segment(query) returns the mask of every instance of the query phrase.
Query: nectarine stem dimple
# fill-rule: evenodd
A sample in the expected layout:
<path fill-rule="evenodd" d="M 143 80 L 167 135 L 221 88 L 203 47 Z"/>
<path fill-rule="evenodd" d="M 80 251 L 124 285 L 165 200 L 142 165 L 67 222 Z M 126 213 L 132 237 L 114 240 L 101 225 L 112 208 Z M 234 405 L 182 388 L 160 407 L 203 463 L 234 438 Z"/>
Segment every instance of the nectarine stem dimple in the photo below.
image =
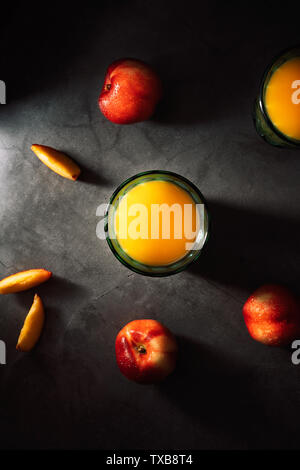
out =
<path fill-rule="evenodd" d="M 138 353 L 142 354 L 146 354 L 147 352 L 146 348 L 143 346 L 141 345 L 136 348 L 138 352 Z"/>
<path fill-rule="evenodd" d="M 111 88 L 111 84 L 107 84 L 106 87 L 107 90 L 109 91 Z"/>

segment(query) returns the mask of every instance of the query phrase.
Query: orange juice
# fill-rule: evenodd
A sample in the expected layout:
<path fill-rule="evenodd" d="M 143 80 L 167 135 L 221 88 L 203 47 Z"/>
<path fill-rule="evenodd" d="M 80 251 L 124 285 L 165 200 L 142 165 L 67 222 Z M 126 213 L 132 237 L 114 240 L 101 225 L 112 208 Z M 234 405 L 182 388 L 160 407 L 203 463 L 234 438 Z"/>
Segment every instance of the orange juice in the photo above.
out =
<path fill-rule="evenodd" d="M 278 67 L 273 73 L 266 88 L 264 101 L 267 113 L 274 126 L 283 134 L 288 137 L 293 139 L 300 140 L 300 57 L 295 57 L 288 60 Z"/>
<path fill-rule="evenodd" d="M 197 233 L 197 208 L 195 202 L 187 191 L 176 184 L 168 181 L 157 180 L 149 181 L 138 184 L 128 191 L 120 200 L 115 216 L 115 231 L 117 239 L 122 249 L 129 256 L 140 263 L 151 266 L 159 266 L 168 265 L 181 259 L 185 256 L 196 239 Z M 167 209 L 165 212 L 159 209 Z"/>

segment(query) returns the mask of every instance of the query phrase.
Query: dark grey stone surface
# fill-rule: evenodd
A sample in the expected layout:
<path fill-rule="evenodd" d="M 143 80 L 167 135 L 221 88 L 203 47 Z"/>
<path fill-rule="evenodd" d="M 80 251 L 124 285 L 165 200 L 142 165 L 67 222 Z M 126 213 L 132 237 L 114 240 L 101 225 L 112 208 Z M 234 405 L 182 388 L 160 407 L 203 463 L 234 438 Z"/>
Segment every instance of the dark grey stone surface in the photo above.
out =
<path fill-rule="evenodd" d="M 252 290 L 264 282 L 283 282 L 299 293 L 299 193 L 300 157 L 297 151 L 275 149 L 256 136 L 250 113 L 261 75 L 274 54 L 299 40 L 298 15 L 267 4 L 264 8 L 244 3 L 239 8 L 216 2 L 200 2 L 116 1 L 95 7 L 79 6 L 64 12 L 43 4 L 42 11 L 28 11 L 28 6 L 10 7 L 0 32 L 1 78 L 7 83 L 8 104 L 0 108 L 0 278 L 26 268 L 43 267 L 53 270 L 54 279 L 36 289 L 46 305 L 47 323 L 38 347 L 28 355 L 14 350 L 18 334 L 35 292 L 0 297 L 0 338 L 7 343 L 7 366 L 0 366 L 0 448 L 160 448 L 229 449 L 298 447 L 299 393 L 300 367 L 291 365 L 291 349 L 270 349 L 251 340 L 243 322 L 242 305 Z M 193 267 L 174 277 L 156 280 L 131 273 L 114 258 L 105 242 L 96 238 L 96 209 L 124 179 L 141 170 L 162 169 L 178 172 L 196 184 L 208 200 L 213 222 L 211 238 L 205 253 Z M 165 98 L 152 121 L 121 127 L 108 122 L 99 112 L 97 101 L 106 68 L 115 59 L 126 56 L 140 58 L 156 66 L 164 82 Z M 143 387 L 127 381 L 117 370 L 113 346 L 117 332 L 130 320 L 149 317 L 166 324 L 179 338 L 180 358 L 176 373 L 161 385 Z M 82 179 L 75 183 L 62 179 L 42 165 L 30 150 L 32 142 L 49 145 L 67 152 L 84 168 Z"/>

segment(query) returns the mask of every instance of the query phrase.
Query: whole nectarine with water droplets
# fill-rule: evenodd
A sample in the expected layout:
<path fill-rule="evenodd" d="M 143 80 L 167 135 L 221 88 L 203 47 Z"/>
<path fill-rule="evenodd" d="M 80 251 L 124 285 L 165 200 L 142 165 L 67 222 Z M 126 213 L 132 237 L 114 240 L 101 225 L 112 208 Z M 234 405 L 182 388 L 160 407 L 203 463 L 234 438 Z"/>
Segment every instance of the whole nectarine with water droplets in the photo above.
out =
<path fill-rule="evenodd" d="M 133 59 L 121 59 L 112 63 L 108 68 L 105 78 L 104 83 L 99 99 L 99 105 L 100 109 L 106 118 L 112 122 L 118 124 L 130 124 L 147 120 L 152 116 L 159 101 L 162 95 L 162 85 L 160 79 L 155 71 L 147 64 L 139 60 Z"/>
<path fill-rule="evenodd" d="M 255 340 L 268 345 L 277 346 L 286 345 L 294 339 L 300 336 L 300 314 L 299 301 L 291 291 L 285 287 L 280 285 L 273 285 L 265 285 L 256 290 L 247 300 L 243 308 L 243 313 L 246 325 L 250 334 Z"/>
<path fill-rule="evenodd" d="M 135 320 L 124 327 L 117 336 L 115 345 L 117 362 L 120 370 L 128 379 L 141 383 L 155 383 L 160 381 L 167 377 L 175 368 L 177 356 L 177 343 L 174 336 L 167 328 L 157 321 L 153 320 Z"/>

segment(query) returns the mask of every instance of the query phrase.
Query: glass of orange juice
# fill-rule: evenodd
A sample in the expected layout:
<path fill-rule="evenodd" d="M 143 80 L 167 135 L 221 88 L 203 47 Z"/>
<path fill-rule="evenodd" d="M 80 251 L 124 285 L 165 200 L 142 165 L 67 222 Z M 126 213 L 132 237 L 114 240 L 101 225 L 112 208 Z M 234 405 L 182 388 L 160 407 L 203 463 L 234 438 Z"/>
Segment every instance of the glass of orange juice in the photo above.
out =
<path fill-rule="evenodd" d="M 136 175 L 123 182 L 112 195 L 105 217 L 105 226 L 106 238 L 110 248 L 118 260 L 131 270 L 140 274 L 159 277 L 166 276 L 180 272 L 199 257 L 208 237 L 209 227 L 209 216 L 204 198 L 196 186 L 180 175 L 166 171 L 147 171 Z"/>
<path fill-rule="evenodd" d="M 261 83 L 259 95 L 255 103 L 254 112 L 254 121 L 258 134 L 266 140 L 270 144 L 281 147 L 289 147 L 300 148 L 300 45 L 281 53 L 266 70 Z"/>

